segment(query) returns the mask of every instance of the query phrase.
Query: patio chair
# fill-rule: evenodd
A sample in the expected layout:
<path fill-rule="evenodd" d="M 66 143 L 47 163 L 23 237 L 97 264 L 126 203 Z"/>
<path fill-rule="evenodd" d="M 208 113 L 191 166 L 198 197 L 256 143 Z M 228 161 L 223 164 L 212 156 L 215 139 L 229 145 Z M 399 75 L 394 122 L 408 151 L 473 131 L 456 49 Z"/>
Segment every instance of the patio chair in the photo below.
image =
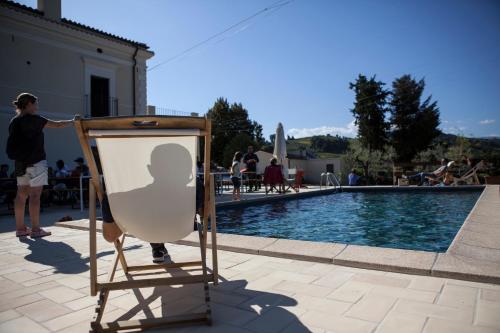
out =
<path fill-rule="evenodd" d="M 127 234 L 148 242 L 154 243 L 173 242 L 181 239 L 192 233 L 195 214 L 196 182 L 196 155 L 199 136 L 204 138 L 204 161 L 210 161 L 211 137 L 211 121 L 205 118 L 156 116 L 117 117 L 86 119 L 77 119 L 75 126 L 91 175 L 89 194 L 90 250 L 90 292 L 92 296 L 100 295 L 91 324 L 92 332 L 105 332 L 135 329 L 142 329 L 191 324 L 211 324 L 209 282 L 218 283 L 214 183 L 210 176 L 209 163 L 204 163 L 204 184 L 205 188 L 203 217 L 197 218 L 201 260 L 196 261 L 134 266 L 128 264 L 122 247 Z M 204 284 L 206 311 L 168 317 L 101 323 L 108 297 L 109 291 L 150 287 L 193 284 Z M 124 233 L 120 240 L 115 241 L 115 255 L 106 281 L 98 281 L 97 273 L 96 222 L 96 194 L 101 201 L 104 194 L 96 163 L 89 144 L 92 139 L 96 140 L 110 207 L 117 224 Z M 158 269 L 169 271 L 186 267 L 200 269 L 202 274 L 189 274 L 185 276 L 158 277 Z M 212 253 L 213 267 L 209 275 L 206 259 L 208 227 L 209 218 L 211 225 Z M 127 281 L 113 281 L 119 261 L 126 275 Z M 139 272 L 141 279 L 134 278 L 133 272 Z"/>
<path fill-rule="evenodd" d="M 304 176 L 304 170 L 296 169 L 289 169 L 289 176 L 287 180 L 286 180 L 288 185 L 286 189 L 287 190 L 291 188 L 297 192 L 299 192 L 301 187 L 303 187 L 302 182 L 302 180 Z"/>
<path fill-rule="evenodd" d="M 463 183 L 471 185 L 480 185 L 480 182 L 477 173 L 484 165 L 484 161 L 480 161 L 473 167 L 459 177 L 454 177 L 453 180 L 453 186 L 457 186 L 461 183 Z"/>
<path fill-rule="evenodd" d="M 263 180 L 264 185 L 266 194 L 275 190 L 279 193 L 283 192 L 284 188 L 284 178 L 282 173 L 282 169 L 281 165 L 270 165 L 266 166 L 264 173 Z"/>
<path fill-rule="evenodd" d="M 454 161 L 449 161 L 446 165 L 446 166 L 442 172 L 439 176 L 431 176 L 433 177 L 427 176 L 425 177 L 427 185 L 433 186 L 441 184 L 449 185 L 450 183 L 451 185 L 450 176 L 451 175 L 449 170 L 451 166 L 456 162 Z"/>

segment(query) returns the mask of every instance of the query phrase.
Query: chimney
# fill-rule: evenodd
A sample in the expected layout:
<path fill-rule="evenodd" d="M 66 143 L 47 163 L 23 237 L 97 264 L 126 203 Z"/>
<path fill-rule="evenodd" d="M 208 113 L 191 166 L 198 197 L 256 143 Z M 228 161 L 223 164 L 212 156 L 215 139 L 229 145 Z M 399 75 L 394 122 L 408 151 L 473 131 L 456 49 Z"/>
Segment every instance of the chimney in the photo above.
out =
<path fill-rule="evenodd" d="M 61 0 L 37 0 L 37 8 L 38 10 L 43 12 L 45 17 L 52 20 L 60 21 L 61 17 Z"/>

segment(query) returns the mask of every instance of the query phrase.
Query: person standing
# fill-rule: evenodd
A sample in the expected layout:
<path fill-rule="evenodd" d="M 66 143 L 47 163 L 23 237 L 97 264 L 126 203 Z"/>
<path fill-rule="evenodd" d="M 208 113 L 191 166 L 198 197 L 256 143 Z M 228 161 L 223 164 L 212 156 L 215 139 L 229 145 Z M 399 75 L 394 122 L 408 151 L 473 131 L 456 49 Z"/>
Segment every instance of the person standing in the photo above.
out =
<path fill-rule="evenodd" d="M 258 156 L 254 153 L 254 147 L 250 145 L 247 152 L 243 157 L 243 161 L 246 165 L 246 171 L 248 174 L 248 180 L 249 192 L 251 192 L 253 187 L 256 192 L 258 189 L 258 185 L 256 181 L 257 176 L 256 174 L 257 168 L 257 164 L 259 160 Z"/>
<path fill-rule="evenodd" d="M 48 170 L 44 145 L 44 128 L 62 128 L 72 125 L 74 120 L 64 120 L 56 121 L 45 118 L 37 114 L 38 108 L 38 100 L 36 96 L 28 93 L 21 93 L 13 103 L 16 109 L 16 116 L 11 119 L 9 126 L 9 136 L 7 142 L 6 152 L 10 159 L 15 161 L 15 174 L 17 178 L 17 193 L 15 202 L 16 237 L 27 236 L 34 238 L 47 236 L 52 234 L 44 230 L 39 226 L 40 210 L 40 197 L 42 192 L 43 186 L 48 184 Z M 26 201 L 29 197 L 29 212 L 32 229 L 28 228 L 24 223 L 24 214 Z"/>
<path fill-rule="evenodd" d="M 235 201 L 239 201 L 240 199 L 241 174 L 240 167 L 240 162 L 242 157 L 242 153 L 238 151 L 238 152 L 235 153 L 231 167 L 231 179 L 233 186 L 233 192 L 232 199 Z"/>

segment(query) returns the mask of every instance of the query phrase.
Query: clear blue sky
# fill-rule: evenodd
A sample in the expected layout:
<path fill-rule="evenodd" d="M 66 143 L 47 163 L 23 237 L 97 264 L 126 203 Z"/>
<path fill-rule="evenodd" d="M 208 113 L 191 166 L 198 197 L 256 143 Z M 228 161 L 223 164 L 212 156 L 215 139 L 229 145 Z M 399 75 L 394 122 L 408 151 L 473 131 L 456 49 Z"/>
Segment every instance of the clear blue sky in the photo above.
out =
<path fill-rule="evenodd" d="M 432 94 L 441 110 L 442 129 L 446 132 L 477 136 L 500 136 L 500 0 L 486 0 L 354 1 L 322 1 L 297 0 L 268 15 L 263 15 L 180 59 L 148 72 L 148 104 L 191 112 L 205 113 L 219 96 L 224 96 L 231 102 L 240 102 L 248 109 L 251 118 L 263 124 L 266 137 L 272 133 L 279 121 L 283 122 L 286 132 L 297 136 L 314 134 L 335 133 L 355 135 L 350 110 L 354 96 L 348 85 L 358 74 L 373 75 L 390 85 L 393 79 L 407 73 L 426 80 L 427 86 L 425 95 Z M 62 9 L 64 17 L 128 38 L 147 43 L 156 54 L 147 64 L 151 67 L 271 4 L 274 0 L 243 0 L 133 1 L 63 0 Z M 36 6 L 36 1 L 20 1 L 30 6 Z"/>

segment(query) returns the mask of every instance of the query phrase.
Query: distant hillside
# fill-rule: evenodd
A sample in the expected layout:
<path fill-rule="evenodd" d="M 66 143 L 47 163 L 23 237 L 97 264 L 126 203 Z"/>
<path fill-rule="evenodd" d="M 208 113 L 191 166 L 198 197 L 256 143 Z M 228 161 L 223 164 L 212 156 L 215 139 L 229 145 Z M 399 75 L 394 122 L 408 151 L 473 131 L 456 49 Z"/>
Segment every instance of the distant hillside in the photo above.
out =
<path fill-rule="evenodd" d="M 346 153 L 349 143 L 352 139 L 344 137 L 326 135 L 328 136 L 316 136 L 287 140 L 287 152 L 295 156 L 307 156 L 310 158 L 332 158 L 339 157 Z"/>
<path fill-rule="evenodd" d="M 295 156 L 307 156 L 310 158 L 329 158 L 342 156 L 347 150 L 348 143 L 354 139 L 345 137 L 331 136 L 314 136 L 287 140 L 287 152 Z M 490 138 L 466 138 L 471 146 L 473 157 L 478 158 L 492 158 L 490 157 L 500 158 L 500 138 L 496 137 Z M 436 140 L 436 144 L 441 144 L 447 148 L 456 144 L 459 137 L 455 135 L 442 133 Z"/>
<path fill-rule="evenodd" d="M 480 158 L 484 158 L 492 156 L 500 157 L 500 138 L 496 137 L 489 138 L 467 138 L 467 139 L 471 146 L 472 152 L 473 157 Z M 459 137 L 455 135 L 451 134 L 441 134 L 437 141 L 447 147 L 452 146 L 456 144 Z"/>

